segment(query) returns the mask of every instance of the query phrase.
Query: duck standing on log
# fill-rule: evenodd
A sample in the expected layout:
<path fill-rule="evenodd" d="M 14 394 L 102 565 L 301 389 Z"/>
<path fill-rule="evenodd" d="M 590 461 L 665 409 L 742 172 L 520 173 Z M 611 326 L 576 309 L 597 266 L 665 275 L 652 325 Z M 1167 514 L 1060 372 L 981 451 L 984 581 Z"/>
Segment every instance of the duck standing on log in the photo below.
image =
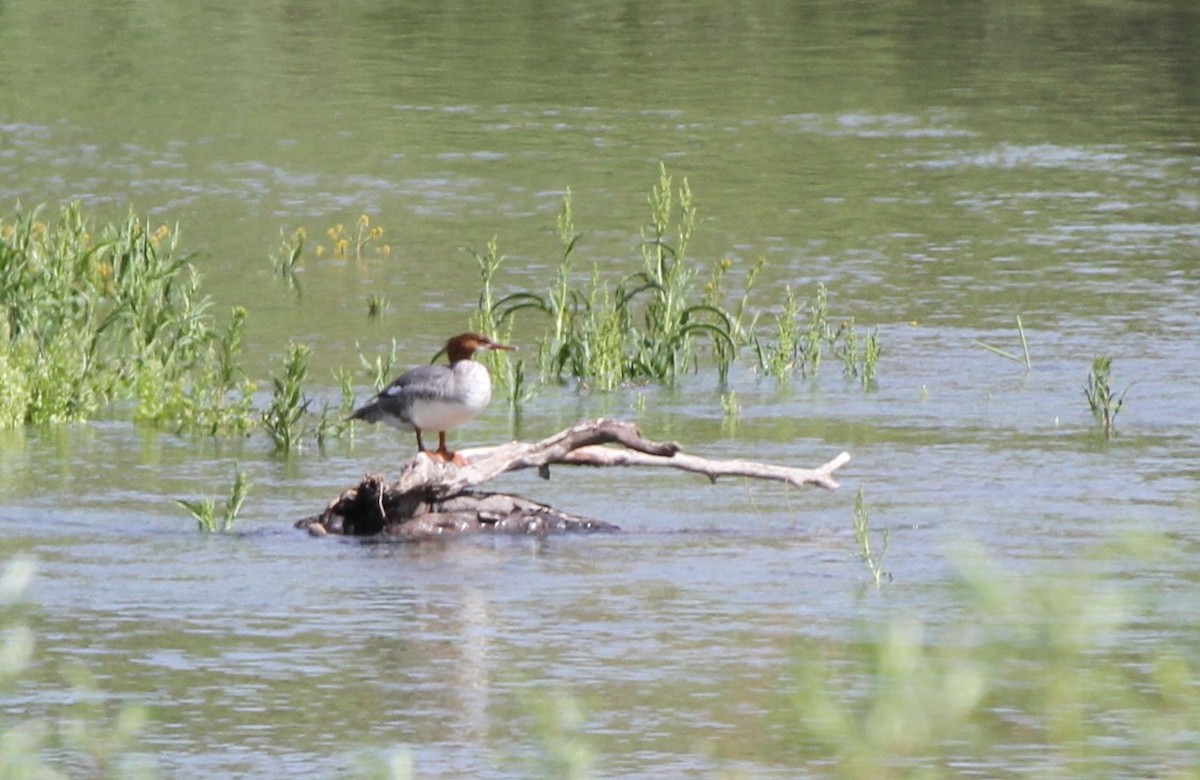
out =
<path fill-rule="evenodd" d="M 414 367 L 406 371 L 352 414 L 349 419 L 360 419 L 371 423 L 383 422 L 398 429 L 415 431 L 419 452 L 424 452 L 434 459 L 465 466 L 465 459 L 447 449 L 446 432 L 474 419 L 484 410 L 491 400 L 491 380 L 488 368 L 472 359 L 476 350 L 515 350 L 513 346 L 498 344 L 480 333 L 466 332 L 450 338 L 445 347 L 450 365 L 430 365 Z M 432 452 L 426 450 L 422 437 L 422 431 L 438 431 L 440 447 Z"/>

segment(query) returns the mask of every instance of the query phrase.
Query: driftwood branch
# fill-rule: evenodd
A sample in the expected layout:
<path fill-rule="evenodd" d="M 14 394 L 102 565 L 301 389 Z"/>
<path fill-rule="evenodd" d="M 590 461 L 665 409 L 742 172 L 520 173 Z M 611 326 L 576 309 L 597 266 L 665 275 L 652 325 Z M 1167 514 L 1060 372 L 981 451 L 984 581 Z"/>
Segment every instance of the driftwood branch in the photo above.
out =
<path fill-rule="evenodd" d="M 471 491 L 474 487 L 510 471 L 535 468 L 548 479 L 550 465 L 670 467 L 707 476 L 714 483 L 719 477 L 736 476 L 785 482 L 796 486 L 815 485 L 832 490 L 838 487 L 832 473 L 851 459 L 846 451 L 820 467 L 810 469 L 738 460 L 713 460 L 680 452 L 678 444 L 653 442 L 644 438 L 632 423 L 606 419 L 582 422 L 538 442 L 513 442 L 499 446 L 461 450 L 468 464 L 461 467 L 420 454 L 405 464 L 398 480 L 389 485 L 379 475 L 368 475 L 357 487 L 346 490 L 319 515 L 296 523 L 314 533 L 372 534 L 381 532 L 408 538 L 479 532 L 539 533 L 580 530 L 619 530 L 613 525 L 568 514 L 517 496 Z"/>

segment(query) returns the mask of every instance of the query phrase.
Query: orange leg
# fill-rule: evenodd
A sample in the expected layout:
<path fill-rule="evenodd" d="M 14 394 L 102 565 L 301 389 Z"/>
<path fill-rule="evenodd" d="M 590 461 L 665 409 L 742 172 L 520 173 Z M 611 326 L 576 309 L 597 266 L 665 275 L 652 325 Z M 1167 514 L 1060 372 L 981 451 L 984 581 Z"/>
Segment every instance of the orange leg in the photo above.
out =
<path fill-rule="evenodd" d="M 435 454 L 444 462 L 450 462 L 460 466 L 466 465 L 466 461 L 463 457 L 456 453 L 450 452 L 447 447 L 446 436 L 445 432 L 439 432 L 439 447 Z"/>

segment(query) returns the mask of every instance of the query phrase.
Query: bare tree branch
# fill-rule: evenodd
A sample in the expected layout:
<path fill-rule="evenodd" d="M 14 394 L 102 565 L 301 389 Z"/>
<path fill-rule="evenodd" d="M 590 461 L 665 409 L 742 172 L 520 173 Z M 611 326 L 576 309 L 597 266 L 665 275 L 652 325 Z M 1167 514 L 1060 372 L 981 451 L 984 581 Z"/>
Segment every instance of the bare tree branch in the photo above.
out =
<path fill-rule="evenodd" d="M 567 530 L 618 530 L 609 524 L 568 514 L 518 496 L 474 492 L 470 489 L 506 472 L 532 468 L 548 479 L 550 465 L 669 467 L 704 475 L 714 482 L 720 477 L 736 476 L 785 482 L 796 486 L 815 485 L 831 490 L 838 488 L 832 473 L 852 458 L 846 451 L 818 468 L 783 466 L 744 460 L 715 460 L 681 453 L 677 444 L 654 442 L 644 438 L 632 423 L 606 419 L 582 422 L 535 443 L 513 442 L 493 447 L 461 450 L 468 465 L 460 467 L 420 454 L 406 463 L 397 482 L 388 485 L 380 475 L 368 475 L 358 486 L 343 492 L 322 514 L 296 523 L 314 533 L 372 534 L 381 532 L 412 538 L 471 532 L 542 533 Z"/>

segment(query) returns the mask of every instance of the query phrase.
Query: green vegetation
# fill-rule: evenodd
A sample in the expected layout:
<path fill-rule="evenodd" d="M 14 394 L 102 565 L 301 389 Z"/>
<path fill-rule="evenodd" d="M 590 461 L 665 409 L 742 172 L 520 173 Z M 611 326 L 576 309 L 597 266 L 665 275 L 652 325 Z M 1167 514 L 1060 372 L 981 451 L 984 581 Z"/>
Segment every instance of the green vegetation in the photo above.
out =
<path fill-rule="evenodd" d="M 1200 705 L 1188 648 L 1157 637 L 1151 641 L 1129 641 L 1140 633 L 1145 609 L 1125 583 L 1108 581 L 1099 563 L 1124 554 L 1140 558 L 1163 541 L 1134 539 L 1125 549 L 1096 551 L 1079 571 L 1017 576 L 999 570 L 972 550 L 958 550 L 960 604 L 941 619 L 885 614 L 882 624 L 865 623 L 847 640 L 800 638 L 770 719 L 776 738 L 776 760 L 832 777 L 957 777 L 964 766 L 982 767 L 989 776 L 1016 766 L 1037 777 L 1196 777 L 1196 730 L 1200 724 Z"/>
<path fill-rule="evenodd" d="M 312 401 L 303 394 L 303 386 L 307 378 L 311 350 L 307 345 L 291 343 L 288 348 L 283 367 L 283 375 L 272 378 L 273 392 L 270 402 L 262 414 L 263 426 L 274 441 L 276 452 L 288 452 L 300 444 L 303 436 L 306 413 Z"/>
<path fill-rule="evenodd" d="M 1129 387 L 1115 397 L 1111 383 L 1111 356 L 1099 356 L 1094 358 L 1088 378 L 1084 388 L 1084 392 L 1093 416 L 1100 425 L 1105 439 L 1110 439 L 1114 431 L 1115 419 L 1123 407 L 1124 399 Z"/>
<path fill-rule="evenodd" d="M 62 669 L 61 674 L 70 689 L 59 692 L 58 700 L 72 703 L 56 707 L 53 720 L 25 715 L 14 725 L 0 727 L 0 778 L 123 777 L 150 776 L 153 768 L 148 759 L 135 753 L 137 738 L 148 720 L 147 708 L 136 704 L 110 705 L 98 695 L 96 681 L 83 665 L 72 665 Z M 8 562 L 0 576 L 0 691 L 6 691 L 28 676 L 34 660 L 35 635 L 21 615 L 20 604 L 34 575 L 35 565 L 29 558 L 17 558 Z"/>
<path fill-rule="evenodd" d="M 1017 314 L 1016 321 L 1017 327 L 1023 354 L 1023 358 L 1012 353 L 989 344 L 976 340 L 973 343 L 1005 358 L 1011 360 L 1018 362 L 1023 362 L 1026 366 L 1027 370 L 1032 368 L 1031 360 L 1027 342 L 1021 319 Z"/>
<path fill-rule="evenodd" d="M 782 311 L 775 316 L 776 324 L 773 341 L 757 335 L 752 338 L 760 370 L 782 381 L 798 372 L 803 377 L 817 377 L 826 349 L 842 360 L 844 375 L 858 379 L 865 390 L 874 386 L 877 365 L 881 350 L 877 327 L 864 337 L 859 335 L 852 317 L 833 327 L 828 317 L 828 292 L 823 284 L 819 284 L 814 298 L 806 303 L 799 301 L 790 286 L 786 288 Z"/>
<path fill-rule="evenodd" d="M 381 242 L 385 230 L 379 226 L 371 227 L 369 217 L 363 213 L 358 219 L 353 233 L 347 231 L 342 223 L 337 224 L 327 230 L 326 234 L 331 242 L 331 253 L 334 258 L 345 259 L 352 256 L 357 260 L 361 261 L 368 245 L 375 244 L 375 254 L 382 256 L 390 256 L 391 249 L 389 245 Z M 324 255 L 325 247 L 319 243 L 315 249 L 317 256 Z"/>
<path fill-rule="evenodd" d="M 307 235 L 306 229 L 301 227 L 288 234 L 281 228 L 281 246 L 271 255 L 272 263 L 276 271 L 282 276 L 290 279 L 294 277 L 298 264 L 302 258 Z"/>
<path fill-rule="evenodd" d="M 388 306 L 388 301 L 386 297 L 376 294 L 370 294 L 367 299 L 367 312 L 368 318 L 373 319 L 377 318 L 387 310 Z"/>
<path fill-rule="evenodd" d="M 175 499 L 174 503 L 183 508 L 195 519 L 199 530 L 206 532 L 226 532 L 232 529 L 235 519 L 240 512 L 246 496 L 252 483 L 248 479 L 246 472 L 235 465 L 235 473 L 229 496 L 222 509 L 222 517 L 217 521 L 215 500 L 211 497 L 195 500 Z"/>
<path fill-rule="evenodd" d="M 595 751 L 584 730 L 586 723 L 586 714 L 582 705 L 573 695 L 561 690 L 549 692 L 531 692 L 525 696 L 526 708 L 532 715 L 535 723 L 534 730 L 540 744 L 539 770 L 533 776 L 571 780 L 584 780 L 593 776 L 593 766 L 595 762 Z"/>
<path fill-rule="evenodd" d="M 189 259 L 177 250 L 178 231 L 130 217 L 96 229 L 73 203 L 49 223 L 38 218 L 38 210 L 0 221 L 0 427 L 91 419 L 104 414 L 127 414 L 144 423 L 206 435 L 244 435 L 262 425 L 279 451 L 292 450 L 312 427 L 321 441 L 351 429 L 331 422 L 327 406 L 315 424 L 302 386 L 307 377 L 307 347 L 292 345 L 267 409 L 254 409 L 254 387 L 240 363 L 248 312 L 235 307 L 220 327 Z M 640 231 L 641 270 L 611 280 L 594 264 L 583 281 L 576 274 L 581 233 L 576 230 L 568 191 L 558 218 L 559 263 L 550 291 L 496 294 L 496 276 L 504 261 L 494 238 L 477 257 L 483 284 L 472 326 L 503 339 L 511 336 L 514 315 L 537 310 L 549 320 L 537 357 L 537 377 L 528 376 L 525 361 L 500 351 L 484 356 L 504 397 L 516 409 L 543 383 L 573 379 L 599 390 L 646 382 L 669 383 L 709 362 L 724 382 L 740 348 L 753 344 L 762 370 L 782 379 L 794 371 L 814 376 L 824 347 L 841 357 L 847 375 L 871 386 L 879 353 L 878 332 L 859 339 L 851 320 L 833 329 L 827 320 L 824 286 L 811 304 L 803 307 L 789 288 L 774 340 L 754 333 L 757 316 L 747 324 L 750 293 L 764 262 L 748 270 L 740 298 L 725 288 L 734 261 L 723 257 L 704 272 L 688 254 L 699 220 L 688 181 L 677 185 L 663 166 L 648 198 L 649 221 Z M 389 254 L 382 230 L 363 215 L 352 232 L 338 224 L 326 231 L 333 249 L 317 244 L 312 254 L 361 259 L 369 252 Z M 284 236 L 272 262 L 289 279 L 306 254 L 307 232 L 301 227 Z M 377 388 L 389 379 L 393 361 L 377 359 L 372 377 Z M 388 302 L 380 295 L 368 299 L 368 317 L 380 316 Z"/>
<path fill-rule="evenodd" d="M 498 308 L 495 301 L 494 280 L 497 271 L 507 258 L 499 252 L 497 237 L 493 237 L 488 243 L 483 253 L 468 249 L 476 261 L 480 275 L 481 285 L 477 308 L 470 321 L 471 330 L 489 334 L 501 342 L 511 342 L 511 323 L 504 323 L 498 315 Z M 532 395 L 534 390 L 526 380 L 523 360 L 514 358 L 508 350 L 489 350 L 476 356 L 490 371 L 498 390 L 497 395 L 505 398 L 511 408 L 515 410 Z"/>
<path fill-rule="evenodd" d="M 853 530 L 860 557 L 868 567 L 872 575 L 874 583 L 877 588 L 881 586 L 884 579 L 891 580 L 891 574 L 882 568 L 882 561 L 888 550 L 890 543 L 890 530 L 885 527 L 882 532 L 880 546 L 876 548 L 871 545 L 871 532 L 863 489 L 860 487 L 855 498 Z"/>
<path fill-rule="evenodd" d="M 64 207 L 53 222 L 40 221 L 37 209 L 0 222 L 0 426 L 90 419 L 120 400 L 134 398 L 133 414 L 139 419 L 184 430 L 218 434 L 244 434 L 252 424 L 250 397 L 253 388 L 238 363 L 246 312 L 236 309 L 224 331 L 209 313 L 210 300 L 200 293 L 198 276 L 186 257 L 177 254 L 178 231 L 164 226 L 155 228 L 131 215 L 122 222 L 95 230 L 83 216 L 77 203 Z"/>
<path fill-rule="evenodd" d="M 574 258 L 581 236 L 575 229 L 570 191 L 565 195 L 557 224 L 560 249 L 556 280 L 547 294 L 522 290 L 494 302 L 481 296 L 480 307 L 484 319 L 501 323 L 521 311 L 538 311 L 546 316 L 550 324 L 540 348 L 541 381 L 563 381 L 568 375 L 591 387 L 608 390 L 623 384 L 650 381 L 671 383 L 685 370 L 697 368 L 701 358 L 700 341 L 707 341 L 722 379 L 736 355 L 738 335 L 734 317 L 717 303 L 718 291 L 710 290 L 706 300 L 698 296 L 696 272 L 686 252 L 697 225 L 696 209 L 687 179 L 676 189 L 664 166 L 649 196 L 650 222 L 641 230 L 642 269 L 614 282 L 601 277 L 598 266 L 593 265 L 588 285 L 579 288 L 574 282 Z"/>
<path fill-rule="evenodd" d="M 320 442 L 347 431 L 327 404 L 314 423 L 303 391 L 311 350 L 305 345 L 289 345 L 282 376 L 272 380 L 273 394 L 265 410 L 254 409 L 254 386 L 242 366 L 242 346 L 247 320 L 245 308 L 233 307 L 226 325 L 219 328 L 192 264 L 177 249 L 178 231 L 162 226 L 155 228 L 133 216 L 97 229 L 83 216 L 78 203 L 64 207 L 54 222 L 41 221 L 38 209 L 0 222 L 0 427 L 88 420 L 101 415 L 125 412 L 138 421 L 180 431 L 213 435 L 245 435 L 262 425 L 280 452 L 292 450 L 311 432 Z M 302 252 L 305 234 L 302 228 L 294 232 L 276 257 L 281 272 L 291 273 Z M 382 233 L 361 218 L 354 251 L 359 252 Z M 351 404 L 348 378 L 342 378 L 342 410 Z"/>
<path fill-rule="evenodd" d="M 686 178 L 678 187 L 662 165 L 659 178 L 648 196 L 650 220 L 640 231 L 641 270 L 614 280 L 603 277 L 594 263 L 586 282 L 578 281 L 576 256 L 582 236 L 575 228 L 571 191 L 565 194 L 556 225 L 559 247 L 556 277 L 548 292 L 521 291 L 497 298 L 494 278 L 503 261 L 493 238 L 485 253 L 473 253 L 480 267 L 482 290 L 474 326 L 496 334 L 520 312 L 539 312 L 549 321 L 539 348 L 539 380 L 544 383 L 575 379 L 585 386 L 603 390 L 645 382 L 674 383 L 683 372 L 698 370 L 702 362 L 712 362 L 723 385 L 741 348 L 753 344 L 761 370 L 781 380 L 795 373 L 815 377 L 825 348 L 842 359 L 846 375 L 860 380 L 864 388 L 873 387 L 880 348 L 877 330 L 860 337 L 851 318 L 835 328 L 828 320 L 826 287 L 819 285 L 815 300 L 804 306 L 788 286 L 782 310 L 776 317 L 775 339 L 755 334 L 757 316 L 746 322 L 751 292 L 766 261 L 760 260 L 747 271 L 743 289 L 733 309 L 725 303 L 731 296 L 725 285 L 734 261 L 725 257 L 711 264 L 705 284 L 698 283 L 703 271 L 687 254 L 699 222 L 693 195 Z M 495 356 L 501 386 L 509 387 L 508 356 Z"/>

